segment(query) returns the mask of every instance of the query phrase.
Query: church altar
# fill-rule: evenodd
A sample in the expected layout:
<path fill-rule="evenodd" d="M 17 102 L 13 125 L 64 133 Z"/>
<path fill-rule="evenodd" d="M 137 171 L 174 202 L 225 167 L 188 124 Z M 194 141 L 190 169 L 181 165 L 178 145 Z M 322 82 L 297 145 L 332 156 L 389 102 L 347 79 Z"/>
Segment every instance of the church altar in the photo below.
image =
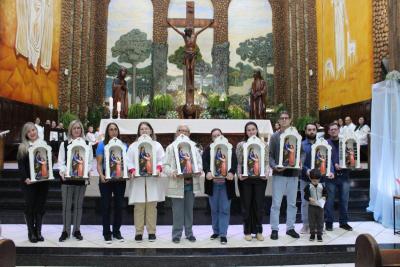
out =
<path fill-rule="evenodd" d="M 175 133 L 178 125 L 185 124 L 190 128 L 191 133 L 200 134 L 209 134 L 213 128 L 220 128 L 224 134 L 244 134 L 244 128 L 246 123 L 250 121 L 250 120 L 216 119 L 102 119 L 101 121 L 99 130 L 101 134 L 105 133 L 106 126 L 111 122 L 115 122 L 118 126 L 122 135 L 136 135 L 138 126 L 140 122 L 145 121 L 149 122 L 152 126 L 156 134 L 170 134 Z M 273 132 L 272 126 L 270 120 L 253 120 L 258 126 L 260 137 L 269 139 Z"/>

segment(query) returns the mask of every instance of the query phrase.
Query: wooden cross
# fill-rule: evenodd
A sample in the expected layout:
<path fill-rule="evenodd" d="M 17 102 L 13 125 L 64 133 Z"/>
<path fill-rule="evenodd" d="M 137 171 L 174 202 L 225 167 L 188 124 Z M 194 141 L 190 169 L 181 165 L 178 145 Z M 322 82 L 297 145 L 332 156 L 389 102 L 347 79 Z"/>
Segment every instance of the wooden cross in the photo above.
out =
<path fill-rule="evenodd" d="M 208 19 L 195 19 L 195 5 L 194 1 L 187 1 L 186 4 L 186 18 L 172 18 L 167 20 L 174 26 L 180 28 L 202 28 L 208 25 L 212 20 Z M 215 22 L 214 24 L 209 27 L 211 27 L 215 26 Z"/>

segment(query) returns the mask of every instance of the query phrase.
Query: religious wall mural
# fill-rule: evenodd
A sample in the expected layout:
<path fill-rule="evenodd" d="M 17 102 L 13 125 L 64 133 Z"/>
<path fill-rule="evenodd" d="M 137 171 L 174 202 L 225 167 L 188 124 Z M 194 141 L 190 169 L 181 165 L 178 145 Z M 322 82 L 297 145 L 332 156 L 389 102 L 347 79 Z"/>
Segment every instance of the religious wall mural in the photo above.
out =
<path fill-rule="evenodd" d="M 372 0 L 366 0 L 361 5 L 359 1 L 345 0 L 322 0 L 316 2 L 317 9 L 318 37 L 318 54 L 319 103 L 320 109 L 327 109 L 339 106 L 363 101 L 371 98 L 371 85 L 373 81 L 372 21 Z"/>
<path fill-rule="evenodd" d="M 61 17 L 61 0 L 34 0 L 30 1 L 8 0 L 2 0 L 0 3 L 0 97 L 6 98 L 30 104 L 37 105 L 48 108 L 58 108 L 58 84 L 59 62 L 60 31 Z"/>

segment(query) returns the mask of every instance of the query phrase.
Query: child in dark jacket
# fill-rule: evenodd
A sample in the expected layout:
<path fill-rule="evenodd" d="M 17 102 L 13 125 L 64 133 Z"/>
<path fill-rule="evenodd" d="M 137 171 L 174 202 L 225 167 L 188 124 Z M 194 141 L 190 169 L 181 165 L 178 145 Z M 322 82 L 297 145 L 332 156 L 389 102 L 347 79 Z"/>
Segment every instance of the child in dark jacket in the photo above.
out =
<path fill-rule="evenodd" d="M 325 202 L 327 196 L 327 192 L 325 187 L 320 181 L 322 177 L 321 172 L 317 169 L 312 169 L 310 172 L 310 178 L 311 182 L 304 188 L 304 199 L 309 201 L 308 216 L 309 220 L 310 234 L 310 241 L 315 241 L 315 235 L 317 235 L 317 242 L 323 242 L 322 235 L 324 220 L 324 211 L 323 206 Z"/>

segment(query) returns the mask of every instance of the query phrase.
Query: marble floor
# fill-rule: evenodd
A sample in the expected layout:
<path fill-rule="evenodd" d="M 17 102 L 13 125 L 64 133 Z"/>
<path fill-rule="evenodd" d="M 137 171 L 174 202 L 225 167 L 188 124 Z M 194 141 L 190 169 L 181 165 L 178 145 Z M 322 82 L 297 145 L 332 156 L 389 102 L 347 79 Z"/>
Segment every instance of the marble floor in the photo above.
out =
<path fill-rule="evenodd" d="M 265 240 L 261 242 L 254 239 L 250 241 L 243 240 L 242 225 L 231 225 L 228 230 L 228 243 L 222 246 L 218 240 L 210 240 L 209 237 L 212 233 L 211 226 L 205 225 L 197 225 L 193 227 L 193 231 L 198 241 L 193 243 L 183 238 L 181 242 L 177 244 L 171 242 L 171 226 L 157 226 L 157 242 L 148 242 L 146 232 L 142 243 L 138 243 L 134 241 L 134 226 L 123 226 L 121 229 L 122 236 L 125 238 L 125 242 L 119 242 L 115 241 L 111 244 L 106 244 L 102 236 L 102 225 L 85 225 L 81 226 L 81 230 L 84 240 L 78 241 L 74 238 L 67 239 L 65 242 L 59 242 L 58 239 L 62 230 L 62 225 L 44 225 L 42 231 L 45 241 L 33 244 L 27 240 L 27 233 L 26 226 L 22 224 L 5 224 L 1 225 L 1 237 L 12 239 L 15 242 L 17 247 L 27 247 L 31 246 L 40 247 L 92 247 L 115 248 L 200 248 L 241 247 L 263 247 L 296 246 L 333 245 L 354 244 L 358 235 L 362 233 L 369 233 L 376 239 L 379 244 L 394 243 L 400 243 L 400 235 L 393 235 L 393 230 L 389 228 L 385 228 L 379 223 L 370 221 L 366 222 L 349 222 L 354 230 L 349 232 L 342 229 L 338 228 L 338 224 L 334 224 L 334 231 L 324 233 L 322 243 L 308 241 L 309 235 L 301 235 L 301 239 L 293 239 L 285 234 L 285 226 L 280 224 L 279 239 L 275 241 L 271 240 L 269 237 L 271 231 L 269 225 L 265 225 L 264 232 Z M 301 224 L 296 224 L 296 230 L 300 232 Z"/>

